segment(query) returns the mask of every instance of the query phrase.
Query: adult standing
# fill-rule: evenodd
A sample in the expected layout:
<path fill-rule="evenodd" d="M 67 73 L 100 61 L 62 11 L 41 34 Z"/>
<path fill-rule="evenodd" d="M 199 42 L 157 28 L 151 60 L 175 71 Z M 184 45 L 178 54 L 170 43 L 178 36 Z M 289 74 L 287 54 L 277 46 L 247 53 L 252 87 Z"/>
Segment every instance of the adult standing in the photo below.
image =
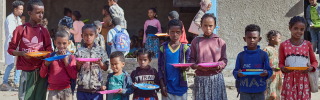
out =
<path fill-rule="evenodd" d="M 210 10 L 212 4 L 211 0 L 201 0 L 200 5 L 201 6 L 200 9 L 192 21 L 192 22 L 188 31 L 189 32 L 194 34 L 195 35 L 202 35 L 204 34 L 201 28 L 200 21 L 204 14 L 206 14 L 206 12 Z"/>
<path fill-rule="evenodd" d="M 111 17 L 113 18 L 117 17 L 120 18 L 121 22 L 121 28 L 126 29 L 127 29 L 127 23 L 124 16 L 124 12 L 122 8 L 117 4 L 118 2 L 118 0 L 108 0 L 108 1 L 110 8 L 109 10 L 110 12 Z"/>
<path fill-rule="evenodd" d="M 7 17 L 4 24 L 5 28 L 5 35 L 6 37 L 4 49 L 5 59 L 5 64 L 7 65 L 3 79 L 3 83 L 0 88 L 2 92 L 3 91 L 10 91 L 15 89 L 8 84 L 8 80 L 11 70 L 14 68 L 15 64 L 15 57 L 11 55 L 7 52 L 9 45 L 9 41 L 10 43 L 12 36 L 13 38 L 13 32 L 16 28 L 17 26 L 22 25 L 22 24 L 21 20 L 19 16 L 21 16 L 23 12 L 23 8 L 24 2 L 20 1 L 14 1 L 12 4 L 14 9 L 12 13 L 9 15 Z M 17 88 L 19 87 L 19 82 L 20 74 L 21 70 L 17 70 L 15 67 L 14 84 L 15 84 L 14 87 Z"/>

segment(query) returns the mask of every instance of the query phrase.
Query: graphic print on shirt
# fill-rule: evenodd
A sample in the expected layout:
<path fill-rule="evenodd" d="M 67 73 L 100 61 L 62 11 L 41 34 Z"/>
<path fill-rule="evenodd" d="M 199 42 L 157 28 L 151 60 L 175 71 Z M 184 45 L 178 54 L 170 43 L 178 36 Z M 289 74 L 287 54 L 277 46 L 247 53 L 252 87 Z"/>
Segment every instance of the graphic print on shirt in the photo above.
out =
<path fill-rule="evenodd" d="M 240 82 L 240 86 L 249 87 L 256 87 L 265 86 L 266 84 L 266 83 L 263 78 L 259 78 L 261 79 L 259 80 L 261 84 L 259 84 L 257 80 L 254 78 L 251 79 L 250 84 L 249 82 L 249 78 L 244 78 L 246 79 L 242 79 Z"/>
<path fill-rule="evenodd" d="M 38 43 L 40 42 L 39 41 L 37 37 L 38 36 L 34 36 L 31 40 L 30 42 L 28 39 L 27 39 L 23 37 L 22 38 L 22 39 L 24 43 L 28 48 L 21 48 L 23 52 L 24 51 L 31 52 L 35 52 L 39 50 L 39 48 L 43 47 L 43 42 Z"/>
<path fill-rule="evenodd" d="M 135 77 L 135 82 L 146 83 L 150 84 L 154 84 L 155 75 L 154 77 L 154 75 L 140 75 Z"/>

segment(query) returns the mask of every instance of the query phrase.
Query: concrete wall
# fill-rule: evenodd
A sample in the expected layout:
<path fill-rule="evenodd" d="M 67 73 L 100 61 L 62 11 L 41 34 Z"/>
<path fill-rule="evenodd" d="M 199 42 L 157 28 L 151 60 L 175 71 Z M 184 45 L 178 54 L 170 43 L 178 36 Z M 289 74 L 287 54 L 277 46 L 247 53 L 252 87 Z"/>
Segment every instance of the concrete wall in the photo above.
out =
<path fill-rule="evenodd" d="M 6 0 L 0 0 L 0 34 L 1 32 L 0 37 L 0 47 L 5 47 L 4 46 L 5 36 L 4 32 L 5 33 L 4 27 L 4 23 L 6 18 L 6 7 L 5 3 L 6 5 Z M 0 66 L 3 66 L 5 61 L 4 60 L 4 49 L 2 48 L 0 50 Z M 0 70 L 3 70 L 4 68 L 5 67 L 0 67 Z"/>

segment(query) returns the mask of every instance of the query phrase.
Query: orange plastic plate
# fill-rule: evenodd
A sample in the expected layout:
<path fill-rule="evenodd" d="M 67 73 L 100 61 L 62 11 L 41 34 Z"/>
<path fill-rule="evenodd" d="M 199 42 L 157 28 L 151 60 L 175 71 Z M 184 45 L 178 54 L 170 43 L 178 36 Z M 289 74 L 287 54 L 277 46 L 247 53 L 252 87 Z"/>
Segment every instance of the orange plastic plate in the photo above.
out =
<path fill-rule="evenodd" d="M 166 36 L 170 36 L 166 33 L 158 33 L 154 34 L 157 35 L 159 37 Z"/>
<path fill-rule="evenodd" d="M 71 52 L 73 55 L 74 51 L 75 50 L 70 50 L 70 54 Z"/>
<path fill-rule="evenodd" d="M 50 53 L 52 52 L 49 51 L 39 51 L 35 52 L 30 52 L 25 55 L 27 55 L 31 57 L 41 57 L 45 56 Z"/>
<path fill-rule="evenodd" d="M 311 67 L 285 67 L 286 69 L 291 70 L 306 70 Z"/>

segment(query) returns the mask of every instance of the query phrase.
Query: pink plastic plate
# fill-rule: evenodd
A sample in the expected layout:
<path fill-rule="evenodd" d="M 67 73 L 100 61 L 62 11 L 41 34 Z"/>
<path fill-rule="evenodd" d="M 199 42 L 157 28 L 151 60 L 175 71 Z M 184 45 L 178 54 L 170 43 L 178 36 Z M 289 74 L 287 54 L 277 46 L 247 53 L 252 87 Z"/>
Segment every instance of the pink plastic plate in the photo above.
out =
<path fill-rule="evenodd" d="M 220 65 L 221 64 L 223 63 L 213 62 L 211 63 L 202 63 L 198 64 L 199 66 L 204 67 L 216 67 Z"/>
<path fill-rule="evenodd" d="M 100 60 L 100 58 L 75 58 L 79 61 L 86 62 L 92 62 Z"/>
<path fill-rule="evenodd" d="M 170 64 L 173 65 L 175 67 L 188 67 L 192 65 L 193 64 L 195 63 L 179 63 L 177 64 Z"/>
<path fill-rule="evenodd" d="M 107 94 L 116 93 L 121 89 L 118 89 L 114 90 L 110 90 L 100 91 L 97 93 L 103 94 Z"/>

